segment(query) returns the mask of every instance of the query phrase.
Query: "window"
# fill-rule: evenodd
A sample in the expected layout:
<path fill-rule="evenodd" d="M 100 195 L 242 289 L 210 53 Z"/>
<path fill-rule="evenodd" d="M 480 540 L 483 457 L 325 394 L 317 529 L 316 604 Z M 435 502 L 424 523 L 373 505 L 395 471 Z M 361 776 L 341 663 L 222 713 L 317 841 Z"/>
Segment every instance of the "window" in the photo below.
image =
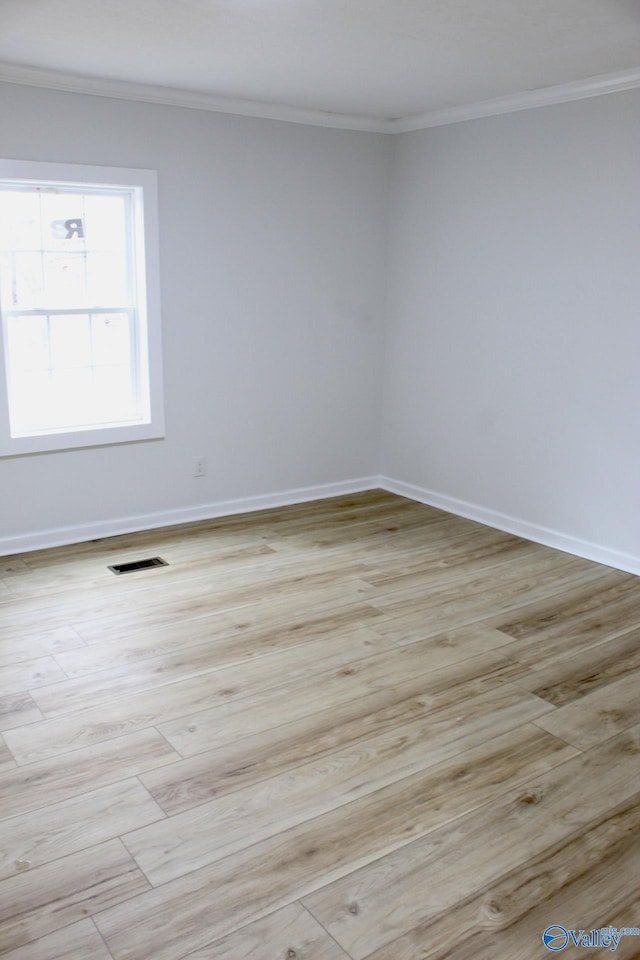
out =
<path fill-rule="evenodd" d="M 153 438 L 163 436 L 156 200 L 156 174 L 152 171 L 0 160 L 0 310 L 2 325 L 0 348 L 4 381 L 0 409 L 0 455 L 7 455 Z"/>

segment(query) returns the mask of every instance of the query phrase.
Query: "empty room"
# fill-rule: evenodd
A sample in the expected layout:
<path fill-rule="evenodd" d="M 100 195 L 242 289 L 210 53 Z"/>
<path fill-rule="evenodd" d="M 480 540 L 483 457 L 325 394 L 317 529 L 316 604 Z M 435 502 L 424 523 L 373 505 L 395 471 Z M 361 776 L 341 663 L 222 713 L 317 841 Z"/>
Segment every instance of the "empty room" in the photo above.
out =
<path fill-rule="evenodd" d="M 636 0 L 87 0 L 2 0 L 0 24 L 0 955 L 6 960 L 534 960 L 556 953 L 575 958 L 640 957 L 640 56 L 640 6 Z"/>

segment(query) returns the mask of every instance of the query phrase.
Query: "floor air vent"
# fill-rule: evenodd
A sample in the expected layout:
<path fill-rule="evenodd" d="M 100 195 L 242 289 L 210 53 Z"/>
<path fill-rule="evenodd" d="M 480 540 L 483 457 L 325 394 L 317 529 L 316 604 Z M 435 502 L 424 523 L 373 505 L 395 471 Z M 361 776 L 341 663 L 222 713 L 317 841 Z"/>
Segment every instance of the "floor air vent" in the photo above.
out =
<path fill-rule="evenodd" d="M 160 566 L 168 565 L 168 563 L 158 556 L 153 558 L 130 562 L 121 563 L 108 566 L 108 569 L 117 575 Z"/>

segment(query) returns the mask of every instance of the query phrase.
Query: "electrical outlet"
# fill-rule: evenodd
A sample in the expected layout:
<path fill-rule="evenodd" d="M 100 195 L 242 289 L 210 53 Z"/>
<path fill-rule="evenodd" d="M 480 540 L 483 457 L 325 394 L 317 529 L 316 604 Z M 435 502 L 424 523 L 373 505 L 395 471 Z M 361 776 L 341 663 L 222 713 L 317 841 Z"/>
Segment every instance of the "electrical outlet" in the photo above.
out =
<path fill-rule="evenodd" d="M 206 476 L 206 457 L 195 457 L 193 463 L 193 476 L 197 478 L 201 478 Z"/>

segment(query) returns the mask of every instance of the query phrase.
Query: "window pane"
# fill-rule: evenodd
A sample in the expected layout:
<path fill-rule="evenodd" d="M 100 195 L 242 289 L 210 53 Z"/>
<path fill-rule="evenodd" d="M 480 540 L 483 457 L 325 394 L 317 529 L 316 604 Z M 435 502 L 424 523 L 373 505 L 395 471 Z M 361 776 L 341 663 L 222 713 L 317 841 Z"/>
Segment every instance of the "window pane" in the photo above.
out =
<path fill-rule="evenodd" d="M 79 368 L 60 371 L 53 371 L 51 377 L 51 411 L 48 417 L 50 425 L 56 427 L 71 427 L 84 426 L 89 423 L 93 422 L 93 402 L 92 377 L 91 370 Z"/>
<path fill-rule="evenodd" d="M 132 305 L 132 247 L 129 235 L 129 215 L 131 200 L 128 191 L 94 193 L 42 187 L 20 191 L 0 190 L 0 251 L 4 308 L 34 309 L 79 308 L 91 306 Z"/>
<path fill-rule="evenodd" d="M 42 232 L 42 245 L 49 249 L 84 249 L 86 242 L 82 226 L 84 218 L 84 193 L 73 189 L 45 185 L 37 190 L 40 197 Z"/>
<path fill-rule="evenodd" d="M 88 314 L 79 315 L 57 315 L 50 318 L 51 367 L 55 370 L 79 367 L 89 367 L 91 363 L 91 348 L 90 323 Z"/>
<path fill-rule="evenodd" d="M 115 253 L 120 252 L 124 256 L 128 229 L 127 225 L 128 197 L 122 194 L 87 194 L 84 199 L 85 219 L 85 232 L 90 250 Z"/>
<path fill-rule="evenodd" d="M 84 228 L 88 247 L 87 270 L 87 302 L 94 306 L 131 305 L 131 282 L 127 259 L 131 251 L 128 222 L 130 203 L 129 195 L 117 194 L 87 194 L 85 198 L 85 211 Z"/>
<path fill-rule="evenodd" d="M 1 189 L 0 194 L 0 250 L 36 250 L 40 248 L 41 239 L 40 210 L 39 196 L 33 192 L 26 192 L 7 189 Z"/>
<path fill-rule="evenodd" d="M 131 379 L 129 366 L 122 366 L 99 367 L 94 370 L 94 417 L 96 423 L 117 421 L 122 422 L 134 420 L 138 417 Z"/>
<path fill-rule="evenodd" d="M 8 325 L 8 343 L 10 368 L 12 372 L 12 379 L 22 371 L 42 369 L 48 369 L 50 364 L 47 316 L 14 316 L 9 318 Z"/>
<path fill-rule="evenodd" d="M 42 257 L 40 253 L 31 253 L 23 251 L 17 251 L 13 253 L 0 254 L 0 281 L 2 293 L 2 306 L 6 311 L 19 307 L 23 309 L 31 309 L 38 308 L 42 301 Z"/>
<path fill-rule="evenodd" d="M 131 359 L 131 340 L 132 314 L 115 312 L 107 314 L 63 314 L 11 316 L 8 322 L 8 353 L 11 372 L 10 402 L 12 432 L 16 435 L 27 432 L 43 431 L 105 423 L 130 422 L 139 419 L 140 414 Z"/>
<path fill-rule="evenodd" d="M 23 371 L 19 377 L 12 380 L 10 409 L 11 430 L 15 434 L 21 434 L 38 429 L 49 422 L 51 409 L 51 393 L 50 370 Z"/>
<path fill-rule="evenodd" d="M 43 253 L 43 288 L 41 296 L 41 302 L 37 305 L 46 309 L 80 308 L 87 305 L 86 257 L 83 253 L 63 252 L 59 253 Z"/>
<path fill-rule="evenodd" d="M 130 342 L 130 323 L 129 316 L 123 313 L 117 314 L 94 314 L 92 318 L 92 331 L 93 363 L 100 366 L 107 365 L 130 364 L 131 357 Z"/>
<path fill-rule="evenodd" d="M 92 252 L 87 253 L 86 262 L 86 285 L 85 302 L 86 306 L 103 307 L 128 305 L 130 301 L 128 290 L 128 279 L 123 261 L 122 254 L 97 252 Z"/>

